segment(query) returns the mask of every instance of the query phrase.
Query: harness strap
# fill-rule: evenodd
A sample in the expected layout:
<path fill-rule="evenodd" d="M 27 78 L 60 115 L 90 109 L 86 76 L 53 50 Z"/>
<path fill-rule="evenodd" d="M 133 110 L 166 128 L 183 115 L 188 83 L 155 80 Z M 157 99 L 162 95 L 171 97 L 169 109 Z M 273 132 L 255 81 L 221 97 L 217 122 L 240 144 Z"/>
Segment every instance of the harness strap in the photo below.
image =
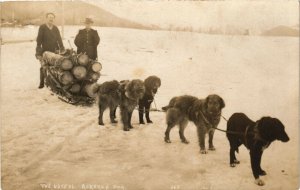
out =
<path fill-rule="evenodd" d="M 245 144 L 246 147 L 248 147 L 248 143 L 247 134 L 250 127 L 250 126 L 249 124 L 246 128 L 244 136 Z"/>
<path fill-rule="evenodd" d="M 254 127 L 254 131 L 255 137 L 254 138 L 256 142 L 259 141 L 264 142 L 262 143 L 266 143 L 266 147 L 268 147 L 269 146 L 271 142 L 268 141 L 264 139 L 259 135 L 258 128 L 257 129 L 258 125 L 258 121 Z"/>
<path fill-rule="evenodd" d="M 245 135 L 245 133 L 233 131 L 231 131 L 220 129 L 216 127 L 213 126 L 204 115 L 205 114 L 201 111 L 203 110 L 200 110 L 201 115 L 203 118 L 206 124 L 211 125 L 211 127 L 215 129 L 216 130 L 218 130 L 229 134 L 244 135 Z M 249 135 L 248 129 L 246 129 L 246 130 Z M 225 119 L 223 116 L 222 117 Z"/>

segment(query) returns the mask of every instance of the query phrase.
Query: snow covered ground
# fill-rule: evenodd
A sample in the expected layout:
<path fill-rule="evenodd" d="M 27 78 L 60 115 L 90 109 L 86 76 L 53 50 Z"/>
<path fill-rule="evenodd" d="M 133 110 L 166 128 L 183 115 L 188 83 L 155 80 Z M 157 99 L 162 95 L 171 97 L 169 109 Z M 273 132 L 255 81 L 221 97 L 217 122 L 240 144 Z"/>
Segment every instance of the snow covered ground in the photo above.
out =
<path fill-rule="evenodd" d="M 171 97 L 179 95 L 188 94 L 204 98 L 209 94 L 216 93 L 224 98 L 226 105 L 222 113 L 227 118 L 235 112 L 245 112 L 251 119 L 256 120 L 267 115 L 279 118 L 285 125 L 291 140 L 287 143 L 275 142 L 263 153 L 262 166 L 269 174 L 261 178 L 266 182 L 266 186 L 260 187 L 255 185 L 250 166 L 249 152 L 242 146 L 238 157 L 242 163 L 236 168 L 229 168 L 229 144 L 224 133 L 216 131 L 214 142 L 217 150 L 206 155 L 200 155 L 197 140 L 196 129 L 191 122 L 186 130 L 186 136 L 190 141 L 189 146 L 180 142 L 177 127 L 171 131 L 171 145 L 163 142 L 165 127 L 165 114 L 160 112 L 150 112 L 154 124 L 139 125 L 136 111 L 133 116 L 134 129 L 129 132 L 123 132 L 121 123 L 110 125 L 107 111 L 104 117 L 105 127 L 99 127 L 97 123 L 98 110 L 96 105 L 89 107 L 78 107 L 62 102 L 47 89 L 38 90 L 39 64 L 34 56 L 35 42 L 4 44 L 1 48 L 1 124 L 2 186 L 3 190 L 70 189 L 122 189 L 151 189 L 164 190 L 168 189 L 193 190 L 199 189 L 228 190 L 278 189 L 291 190 L 299 188 L 299 114 L 298 110 L 299 86 L 299 38 L 207 35 L 194 33 L 107 28 L 97 28 L 101 38 L 101 42 L 98 50 L 105 75 L 99 79 L 99 83 L 114 79 L 143 79 L 150 75 L 156 75 L 162 78 L 162 85 L 156 97 L 156 106 L 161 107 L 166 105 Z M 72 41 L 79 27 L 65 27 L 66 38 Z M 4 40 L 14 35 L 13 30 L 3 30 L 2 35 Z M 36 37 L 37 28 L 27 28 L 23 32 Z M 218 127 L 226 129 L 226 123 L 223 119 Z M 67 48 L 68 44 L 66 39 L 64 43 Z"/>

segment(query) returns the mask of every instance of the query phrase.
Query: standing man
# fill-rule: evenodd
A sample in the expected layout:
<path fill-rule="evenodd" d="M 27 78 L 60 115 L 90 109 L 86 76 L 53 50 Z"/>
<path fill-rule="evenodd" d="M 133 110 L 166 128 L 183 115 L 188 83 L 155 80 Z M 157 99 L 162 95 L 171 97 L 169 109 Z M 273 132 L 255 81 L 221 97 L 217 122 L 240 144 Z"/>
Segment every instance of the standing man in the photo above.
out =
<path fill-rule="evenodd" d="M 100 41 L 100 39 L 97 30 L 92 29 L 91 26 L 93 22 L 94 21 L 90 18 L 86 18 L 85 21 L 85 29 L 79 30 L 79 33 L 77 34 L 74 42 L 77 47 L 77 53 L 83 53 L 87 54 L 90 59 L 97 60 L 98 57 L 97 52 L 97 47 Z"/>
<path fill-rule="evenodd" d="M 58 51 L 60 51 L 58 52 L 64 51 L 64 47 L 59 30 L 58 30 L 57 26 L 54 25 L 55 14 L 53 13 L 48 13 L 47 12 L 46 17 L 47 22 L 39 27 L 38 35 L 37 37 L 36 58 L 40 60 L 41 64 L 40 73 L 40 84 L 38 88 L 43 88 L 44 84 L 45 70 L 43 66 L 42 56 L 45 51 L 49 51 L 54 53 Z"/>

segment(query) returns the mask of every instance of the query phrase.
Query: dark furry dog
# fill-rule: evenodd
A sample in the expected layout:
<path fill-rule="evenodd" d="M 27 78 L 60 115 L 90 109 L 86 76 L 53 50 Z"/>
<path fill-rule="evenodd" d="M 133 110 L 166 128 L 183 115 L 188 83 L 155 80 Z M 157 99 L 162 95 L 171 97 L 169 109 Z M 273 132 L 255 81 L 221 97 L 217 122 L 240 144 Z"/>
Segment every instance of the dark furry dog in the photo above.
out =
<path fill-rule="evenodd" d="M 150 106 L 154 99 L 155 94 L 156 94 L 158 89 L 161 85 L 161 79 L 156 76 L 148 76 L 144 81 L 145 89 L 145 93 L 142 99 L 139 100 L 139 123 L 141 124 L 145 124 L 144 119 L 143 121 L 144 112 L 145 114 L 147 123 L 153 123 L 150 118 L 149 114 L 150 108 Z"/>
<path fill-rule="evenodd" d="M 98 121 L 99 125 L 104 125 L 103 120 L 103 113 L 109 106 L 110 112 L 110 117 L 111 123 L 117 123 L 117 121 L 115 119 L 115 114 L 117 107 L 120 103 L 121 98 L 120 95 L 120 84 L 118 81 L 114 80 L 112 81 L 108 81 L 101 84 L 98 90 L 98 100 L 99 114 Z"/>
<path fill-rule="evenodd" d="M 264 182 L 258 177 L 262 175 L 266 175 L 266 172 L 260 167 L 262 154 L 265 148 L 266 148 L 275 140 L 279 140 L 283 142 L 289 141 L 289 138 L 285 131 L 284 126 L 278 119 L 269 117 L 263 117 L 259 120 L 255 122 L 249 119 L 245 114 L 241 113 L 234 113 L 229 119 L 227 125 L 227 137 L 229 141 L 230 145 L 230 166 L 234 167 L 240 162 L 236 159 L 235 152 L 236 150 L 238 153 L 238 147 L 243 144 L 250 150 L 251 166 L 256 185 L 264 185 Z"/>
<path fill-rule="evenodd" d="M 204 154 L 207 153 L 205 146 L 205 134 L 209 132 L 209 150 L 215 150 L 213 143 L 213 139 L 214 129 L 219 123 L 221 114 L 221 110 L 225 107 L 225 103 L 221 97 L 217 95 L 210 95 L 205 99 L 199 99 L 196 97 L 185 95 L 186 96 L 175 97 L 171 99 L 168 106 L 161 108 L 167 111 L 166 117 L 167 125 L 168 125 L 165 134 L 165 142 L 169 143 L 171 142 L 169 136 L 170 131 L 175 125 L 179 125 L 179 135 L 183 143 L 189 143 L 184 135 L 184 130 L 188 122 L 189 121 L 193 121 L 197 128 L 200 149 L 200 153 Z"/>
<path fill-rule="evenodd" d="M 123 127 L 124 131 L 129 131 L 131 127 L 132 129 L 131 121 L 132 113 L 135 108 L 138 104 L 139 99 L 141 99 L 144 95 L 145 91 L 144 82 L 138 79 L 134 79 L 136 80 L 126 81 L 122 82 L 120 88 L 120 93 L 121 91 L 120 97 L 121 99 L 120 104 L 121 116 L 124 128 Z"/>

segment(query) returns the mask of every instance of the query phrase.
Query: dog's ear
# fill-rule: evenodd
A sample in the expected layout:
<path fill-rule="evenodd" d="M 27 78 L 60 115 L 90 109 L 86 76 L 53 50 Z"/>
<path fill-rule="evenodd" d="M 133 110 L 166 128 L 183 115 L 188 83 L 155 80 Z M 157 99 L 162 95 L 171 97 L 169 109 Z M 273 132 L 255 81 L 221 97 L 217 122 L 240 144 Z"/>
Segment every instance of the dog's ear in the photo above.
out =
<path fill-rule="evenodd" d="M 197 101 L 192 107 L 188 109 L 188 114 L 192 121 L 198 121 L 200 116 L 201 107 L 201 103 Z"/>
<path fill-rule="evenodd" d="M 157 81 L 159 85 L 158 87 L 162 86 L 161 85 L 161 80 L 158 76 L 157 78 Z"/>
<path fill-rule="evenodd" d="M 208 104 L 210 97 L 211 96 L 207 96 L 205 100 L 204 105 L 205 109 L 209 108 L 208 107 Z"/>
<path fill-rule="evenodd" d="M 223 99 L 220 97 L 219 98 L 220 109 L 224 108 L 225 107 L 225 103 Z"/>
<path fill-rule="evenodd" d="M 275 122 L 274 118 L 268 117 L 263 117 L 259 120 L 258 125 L 258 130 L 261 137 L 266 140 L 271 142 L 277 138 L 277 133 L 276 120 Z"/>
<path fill-rule="evenodd" d="M 276 118 L 272 118 L 273 120 L 276 133 L 276 139 L 282 141 L 282 142 L 286 142 L 289 141 L 289 138 L 285 130 L 285 128 L 283 124 L 280 120 Z"/>

